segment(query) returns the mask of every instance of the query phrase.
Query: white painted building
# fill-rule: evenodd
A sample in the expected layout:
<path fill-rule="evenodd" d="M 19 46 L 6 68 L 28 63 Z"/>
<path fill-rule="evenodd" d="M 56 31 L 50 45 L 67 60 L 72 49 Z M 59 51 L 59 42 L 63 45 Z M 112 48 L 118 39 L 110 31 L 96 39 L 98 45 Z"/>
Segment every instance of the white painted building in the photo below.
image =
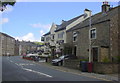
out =
<path fill-rule="evenodd" d="M 67 21 L 62 20 L 62 23 L 59 25 L 57 25 L 53 23 L 49 32 L 44 35 L 43 34 L 44 39 L 45 47 L 44 45 L 44 50 L 45 52 L 52 51 L 50 47 L 54 47 L 55 52 L 61 52 L 61 49 L 63 49 L 63 47 L 61 47 L 61 45 L 66 43 L 66 37 L 67 39 L 66 32 L 66 31 L 70 29 L 86 19 L 91 16 L 91 11 L 87 9 L 85 9 L 84 12 L 85 13 L 81 15 Z"/>
<path fill-rule="evenodd" d="M 51 27 L 49 32 L 43 35 L 44 45 L 45 43 L 44 48 L 44 53 L 50 53 L 51 51 L 51 49 L 49 48 L 57 46 L 56 45 L 55 36 L 55 32 L 54 32 L 56 28 L 56 24 L 53 23 Z"/>

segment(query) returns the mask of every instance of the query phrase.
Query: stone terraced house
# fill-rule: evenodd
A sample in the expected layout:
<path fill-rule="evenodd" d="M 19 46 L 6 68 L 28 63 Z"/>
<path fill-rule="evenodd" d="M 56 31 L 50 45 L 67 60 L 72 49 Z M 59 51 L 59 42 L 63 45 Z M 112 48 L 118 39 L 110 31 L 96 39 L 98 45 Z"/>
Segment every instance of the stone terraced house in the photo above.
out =
<path fill-rule="evenodd" d="M 120 42 L 120 36 L 119 27 L 118 25 L 120 12 L 118 10 L 120 7 L 120 6 L 118 6 L 114 8 L 110 8 L 110 5 L 107 3 L 103 3 L 102 7 L 102 11 L 94 15 L 93 15 L 89 18 L 88 18 L 82 22 L 78 24 L 70 29 L 66 31 L 67 39 L 66 41 L 69 47 L 69 50 L 71 47 L 71 54 L 72 54 L 76 56 L 80 59 L 88 59 L 89 57 L 89 44 L 91 47 L 91 58 L 92 62 L 104 62 L 105 60 L 114 61 L 119 54 L 120 48 L 119 44 Z M 90 43 L 90 38 L 91 40 L 91 46 Z"/>
<path fill-rule="evenodd" d="M 27 41 L 19 41 L 19 55 L 21 55 L 29 53 L 36 53 L 37 51 L 37 47 L 38 45 L 33 42 Z"/>

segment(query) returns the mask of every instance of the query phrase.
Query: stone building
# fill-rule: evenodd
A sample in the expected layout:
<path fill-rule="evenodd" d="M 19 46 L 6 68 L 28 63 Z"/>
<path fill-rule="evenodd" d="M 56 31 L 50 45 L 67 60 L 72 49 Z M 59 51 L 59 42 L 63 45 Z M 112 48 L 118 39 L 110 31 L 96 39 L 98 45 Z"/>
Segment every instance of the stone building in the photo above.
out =
<path fill-rule="evenodd" d="M 102 9 L 102 11 L 94 15 L 93 15 L 87 19 L 77 25 L 66 31 L 67 33 L 67 43 L 72 49 L 71 53 L 76 56 L 80 59 L 88 59 L 89 57 L 89 46 L 91 49 L 91 60 L 94 62 L 103 62 L 107 60 L 108 61 L 114 61 L 119 54 L 118 51 L 118 20 L 118 16 L 120 13 L 119 11 L 118 13 L 119 6 L 114 8 L 110 8 L 110 4 L 109 6 L 108 2 L 103 2 Z M 91 44 L 90 42 L 91 39 Z"/>
<path fill-rule="evenodd" d="M 37 51 L 37 44 L 33 43 L 35 42 L 25 41 L 20 41 L 19 44 L 19 55 L 21 55 L 29 53 L 36 53 Z"/>
<path fill-rule="evenodd" d="M 14 52 L 17 57 L 19 54 L 19 45 L 21 43 L 17 40 L 15 40 L 15 48 Z"/>
<path fill-rule="evenodd" d="M 4 56 L 11 55 L 11 56 L 15 55 L 14 51 L 15 51 L 14 47 L 15 49 L 15 39 L 12 37 L 4 33 L 0 32 L 0 47 L 2 48 L 0 52 L 0 55 Z"/>
<path fill-rule="evenodd" d="M 71 19 L 67 21 L 62 20 L 62 22 L 59 26 L 58 24 L 57 27 L 55 31 L 55 35 L 56 43 L 57 44 L 60 46 L 59 48 L 61 51 L 62 52 L 61 55 L 66 55 L 68 51 L 69 52 L 71 50 L 67 50 L 68 46 L 66 41 L 67 39 L 68 37 L 69 39 L 69 35 L 67 38 L 66 31 L 68 30 L 80 23 L 89 17 L 90 17 L 91 13 L 91 11 L 87 9 L 85 9 L 83 14 L 74 18 Z M 70 52 L 69 54 L 71 54 Z"/>

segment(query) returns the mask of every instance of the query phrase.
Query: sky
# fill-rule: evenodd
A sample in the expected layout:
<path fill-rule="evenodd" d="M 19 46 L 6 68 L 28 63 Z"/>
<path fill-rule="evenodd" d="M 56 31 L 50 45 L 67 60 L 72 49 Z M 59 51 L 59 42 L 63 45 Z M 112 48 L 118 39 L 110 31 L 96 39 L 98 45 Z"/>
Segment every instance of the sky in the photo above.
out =
<path fill-rule="evenodd" d="M 6 10 L 2 13 L 0 11 L 0 17 L 3 19 L 0 19 L 0 24 L 2 25 L 0 31 L 1 32 L 5 33 L 15 38 L 16 39 L 30 41 L 40 41 L 41 36 L 49 31 L 52 24 L 52 23 L 59 24 L 57 25 L 61 24 L 61 20 L 65 20 L 66 21 L 71 19 L 84 13 L 84 9 L 86 8 L 90 10 L 92 10 L 92 14 L 95 14 L 101 11 L 101 8 L 102 2 L 18 2 L 12 7 L 13 6 L 8 6 Z M 113 5 L 113 7 L 117 6 L 119 4 L 116 2 L 111 2 L 108 4 Z"/>

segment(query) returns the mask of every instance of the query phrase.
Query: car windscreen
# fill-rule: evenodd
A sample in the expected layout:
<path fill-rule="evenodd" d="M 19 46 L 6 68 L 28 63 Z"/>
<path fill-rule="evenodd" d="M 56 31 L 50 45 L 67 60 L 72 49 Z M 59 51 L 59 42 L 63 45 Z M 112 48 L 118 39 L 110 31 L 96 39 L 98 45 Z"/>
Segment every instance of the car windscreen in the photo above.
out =
<path fill-rule="evenodd" d="M 64 56 L 61 56 L 58 58 L 63 59 L 64 59 Z"/>

